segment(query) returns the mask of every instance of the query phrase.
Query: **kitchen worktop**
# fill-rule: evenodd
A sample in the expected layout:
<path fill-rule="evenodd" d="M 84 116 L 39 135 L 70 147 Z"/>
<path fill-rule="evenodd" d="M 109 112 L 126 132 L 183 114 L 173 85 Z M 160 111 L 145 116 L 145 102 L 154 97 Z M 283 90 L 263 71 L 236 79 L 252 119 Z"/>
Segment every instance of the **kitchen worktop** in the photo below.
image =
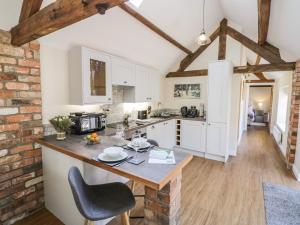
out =
<path fill-rule="evenodd" d="M 87 145 L 80 135 L 69 135 L 66 140 L 62 141 L 56 140 L 56 136 L 52 135 L 53 136 L 47 136 L 37 140 L 38 143 L 56 151 L 85 162 L 103 169 L 114 173 L 130 179 L 138 181 L 154 189 L 159 190 L 167 184 L 177 173 L 191 161 L 193 155 L 178 151 L 174 151 L 176 161 L 175 165 L 148 164 L 149 152 L 143 153 L 139 153 L 139 157 L 145 159 L 145 162 L 137 166 L 129 163 L 122 164 L 121 166 L 116 167 L 112 167 L 104 163 L 100 162 L 94 160 L 104 149 L 116 145 L 121 145 L 128 142 L 114 137 L 105 136 L 101 137 L 101 143 L 96 145 Z M 125 151 L 130 155 L 134 155 L 135 153 L 131 151 Z"/>
<path fill-rule="evenodd" d="M 175 119 L 182 120 L 188 120 L 197 121 L 206 122 L 206 119 L 203 117 L 198 117 L 192 118 L 180 116 L 174 116 L 165 118 L 161 117 L 151 117 L 149 121 L 142 124 L 138 124 L 134 121 L 131 121 L 129 126 L 124 126 L 125 130 L 125 132 L 131 132 L 136 130 L 145 128 L 149 126 L 151 126 L 158 123 L 164 122 Z M 115 124 L 108 124 L 107 127 L 103 133 L 100 132 L 99 134 L 101 135 L 110 136 L 115 134 L 116 130 L 117 129 L 113 128 Z"/>

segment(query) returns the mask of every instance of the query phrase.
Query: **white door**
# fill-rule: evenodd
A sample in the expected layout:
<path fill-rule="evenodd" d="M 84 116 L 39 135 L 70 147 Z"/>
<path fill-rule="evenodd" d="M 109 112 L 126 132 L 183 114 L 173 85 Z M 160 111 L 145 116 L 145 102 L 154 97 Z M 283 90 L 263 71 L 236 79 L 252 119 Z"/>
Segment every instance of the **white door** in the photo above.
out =
<path fill-rule="evenodd" d="M 201 122 L 197 121 L 181 120 L 181 129 L 180 133 L 181 137 L 181 147 L 192 150 L 197 151 L 203 152 L 202 145 L 202 143 L 203 131 Z"/>
<path fill-rule="evenodd" d="M 136 102 L 146 102 L 150 101 L 149 92 L 149 69 L 145 67 L 141 66 L 136 66 L 136 79 L 135 96 Z"/>
<path fill-rule="evenodd" d="M 125 60 L 114 57 L 113 59 L 112 57 L 112 84 L 114 85 L 131 86 L 135 86 L 135 65 Z"/>
<path fill-rule="evenodd" d="M 82 77 L 83 85 L 83 103 L 85 104 L 112 103 L 112 86 L 111 65 L 111 61 L 110 56 L 104 53 L 98 52 L 94 50 L 83 48 L 82 52 L 83 68 L 83 79 Z"/>
<path fill-rule="evenodd" d="M 226 124 L 214 123 L 208 123 L 207 126 L 207 140 L 206 147 L 207 145 L 206 152 L 213 155 L 223 156 L 226 157 L 228 154 L 228 141 L 227 130 L 227 126 Z"/>

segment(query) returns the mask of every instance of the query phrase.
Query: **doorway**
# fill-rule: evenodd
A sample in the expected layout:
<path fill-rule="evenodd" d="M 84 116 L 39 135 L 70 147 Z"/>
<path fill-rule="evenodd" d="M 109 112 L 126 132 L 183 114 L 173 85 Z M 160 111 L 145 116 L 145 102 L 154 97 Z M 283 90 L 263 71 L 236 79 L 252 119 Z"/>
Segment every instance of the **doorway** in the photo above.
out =
<path fill-rule="evenodd" d="M 250 127 L 265 127 L 269 128 L 271 119 L 272 106 L 273 92 L 273 86 L 271 85 L 250 85 L 249 88 L 248 110 L 247 113 L 247 126 Z"/>

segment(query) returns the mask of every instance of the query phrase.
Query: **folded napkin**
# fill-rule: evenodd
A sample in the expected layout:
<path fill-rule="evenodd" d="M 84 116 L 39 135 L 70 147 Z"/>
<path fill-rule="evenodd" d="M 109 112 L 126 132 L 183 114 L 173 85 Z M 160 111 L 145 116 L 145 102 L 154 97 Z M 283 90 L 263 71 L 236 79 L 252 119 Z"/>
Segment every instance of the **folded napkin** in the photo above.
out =
<path fill-rule="evenodd" d="M 169 152 L 156 150 L 151 150 L 150 153 L 150 158 L 164 160 L 168 157 L 169 154 L 167 153 Z"/>
<path fill-rule="evenodd" d="M 170 153 L 169 153 L 165 151 L 160 151 L 152 150 L 150 153 L 148 163 L 151 164 L 176 164 L 174 153 L 172 150 Z"/>

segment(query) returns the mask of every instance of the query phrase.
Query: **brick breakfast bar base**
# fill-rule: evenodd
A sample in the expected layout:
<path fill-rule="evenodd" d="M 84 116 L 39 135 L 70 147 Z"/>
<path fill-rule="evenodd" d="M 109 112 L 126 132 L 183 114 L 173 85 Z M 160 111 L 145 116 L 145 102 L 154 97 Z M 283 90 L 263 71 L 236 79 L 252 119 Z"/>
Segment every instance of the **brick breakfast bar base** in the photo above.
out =
<path fill-rule="evenodd" d="M 180 225 L 180 218 L 181 186 L 182 172 L 180 171 L 174 179 L 162 189 L 158 191 L 146 186 L 145 187 L 145 202 L 144 206 L 145 222 L 146 225 Z"/>
<path fill-rule="evenodd" d="M 44 206 L 43 187 L 43 178 L 41 150 L 39 145 L 33 143 L 33 139 L 42 135 L 43 131 L 42 125 L 41 106 L 40 65 L 40 54 L 38 42 L 32 42 L 19 47 L 15 47 L 10 44 L 10 33 L 0 30 L 0 224 L 7 225 L 12 224 L 17 221 L 38 210 Z"/>

